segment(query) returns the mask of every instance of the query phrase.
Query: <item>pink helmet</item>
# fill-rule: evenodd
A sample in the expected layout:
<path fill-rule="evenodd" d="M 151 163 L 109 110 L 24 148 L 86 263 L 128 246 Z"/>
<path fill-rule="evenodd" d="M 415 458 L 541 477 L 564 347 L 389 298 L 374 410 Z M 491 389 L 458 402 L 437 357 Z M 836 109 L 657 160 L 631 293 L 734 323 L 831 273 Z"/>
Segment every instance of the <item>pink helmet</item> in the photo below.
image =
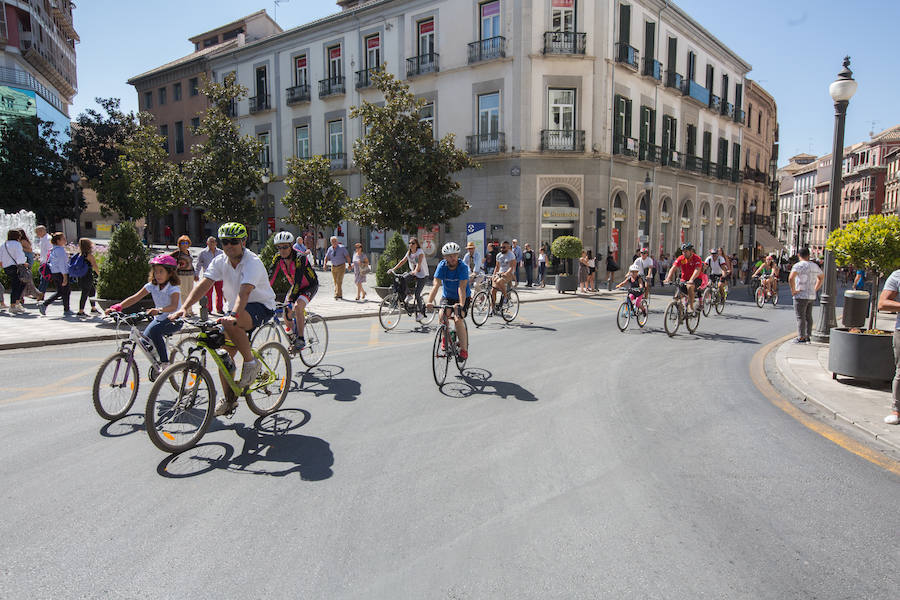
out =
<path fill-rule="evenodd" d="M 169 255 L 164 254 L 153 257 L 150 261 L 150 265 L 160 265 L 173 268 L 177 268 L 177 262 L 175 258 Z"/>

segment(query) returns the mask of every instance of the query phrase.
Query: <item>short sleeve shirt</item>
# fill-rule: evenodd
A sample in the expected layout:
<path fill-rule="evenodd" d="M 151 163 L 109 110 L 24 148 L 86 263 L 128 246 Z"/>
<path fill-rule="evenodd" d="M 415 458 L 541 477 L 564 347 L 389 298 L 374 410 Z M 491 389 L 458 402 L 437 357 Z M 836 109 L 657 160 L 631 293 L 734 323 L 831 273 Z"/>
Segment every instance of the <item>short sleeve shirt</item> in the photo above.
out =
<path fill-rule="evenodd" d="M 798 274 L 794 283 L 797 293 L 794 298 L 803 299 L 815 299 L 816 295 L 815 289 L 817 276 L 823 273 L 818 265 L 808 260 L 798 262 L 792 267 L 791 272 Z"/>
<path fill-rule="evenodd" d="M 702 268 L 702 262 L 698 255 L 692 254 L 691 258 L 687 259 L 684 255 L 678 257 L 675 261 L 674 266 L 681 268 L 681 281 L 688 281 L 695 271 Z"/>
<path fill-rule="evenodd" d="M 443 295 L 446 299 L 455 301 L 459 300 L 459 294 L 458 290 L 460 281 L 469 279 L 469 270 L 467 265 L 461 261 L 457 263 L 457 267 L 453 270 L 448 266 L 446 260 L 442 260 L 435 271 L 434 278 L 439 279 L 442 284 L 442 291 Z M 471 297 L 471 285 L 467 282 L 466 289 L 466 297 Z"/>
<path fill-rule="evenodd" d="M 900 269 L 893 272 L 888 278 L 883 289 L 886 291 L 900 292 Z M 895 324 L 895 329 L 900 331 L 900 314 L 898 314 Z"/>
<path fill-rule="evenodd" d="M 722 257 L 717 255 L 715 256 L 711 255 L 705 260 L 705 264 L 709 265 L 710 270 L 710 274 L 715 275 L 719 275 L 723 274 L 722 266 L 726 264 L 726 260 Z"/>
<path fill-rule="evenodd" d="M 339 266 L 351 262 L 351 257 L 345 246 L 339 244 L 337 247 L 331 246 L 327 249 L 325 260 L 330 262 L 335 266 Z"/>
<path fill-rule="evenodd" d="M 224 253 L 215 257 L 204 273 L 204 277 L 213 281 L 223 281 L 223 291 L 229 310 L 232 310 L 237 300 L 241 285 L 250 284 L 254 286 L 249 295 L 248 302 L 262 304 L 271 310 L 275 310 L 275 295 L 269 282 L 267 271 L 263 263 L 255 253 L 245 249 L 241 260 L 236 267 L 232 266 L 228 258 Z"/>
<path fill-rule="evenodd" d="M 644 259 L 639 256 L 634 262 L 633 264 L 636 265 L 640 268 L 640 272 L 642 276 L 646 276 L 651 268 L 653 268 L 653 261 L 650 257 Z"/>
<path fill-rule="evenodd" d="M 408 263 L 410 272 L 415 269 L 420 259 L 422 261 L 420 269 L 416 276 L 418 278 L 423 279 L 429 276 L 429 271 L 426 257 L 423 249 L 417 247 L 417 251 L 413 254 L 408 256 Z"/>
<path fill-rule="evenodd" d="M 508 270 L 512 267 L 513 262 L 516 261 L 516 256 L 511 250 L 505 253 L 501 253 L 497 254 L 497 264 L 499 267 L 499 272 L 504 272 Z"/>
<path fill-rule="evenodd" d="M 171 302 L 171 296 L 174 294 L 180 294 L 180 286 L 174 286 L 170 283 L 166 283 L 161 289 L 159 285 L 152 283 L 146 283 L 144 289 L 150 293 L 153 299 L 155 307 L 161 309 L 167 307 Z M 155 321 L 164 321 L 170 313 L 164 312 L 155 317 Z M 180 296 L 175 310 L 179 309 L 181 305 L 181 298 Z"/>

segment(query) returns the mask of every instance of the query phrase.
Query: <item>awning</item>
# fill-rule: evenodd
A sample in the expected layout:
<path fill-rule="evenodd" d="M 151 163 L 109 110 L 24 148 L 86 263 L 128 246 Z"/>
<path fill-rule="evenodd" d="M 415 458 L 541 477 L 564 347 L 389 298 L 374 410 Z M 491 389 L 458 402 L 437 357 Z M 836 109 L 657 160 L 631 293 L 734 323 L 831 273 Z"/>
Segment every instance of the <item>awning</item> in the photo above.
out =
<path fill-rule="evenodd" d="M 782 249 L 785 246 L 767 230 L 763 228 L 757 227 L 755 234 L 755 239 L 758 244 L 762 246 L 763 250 L 768 253 L 775 252 Z"/>

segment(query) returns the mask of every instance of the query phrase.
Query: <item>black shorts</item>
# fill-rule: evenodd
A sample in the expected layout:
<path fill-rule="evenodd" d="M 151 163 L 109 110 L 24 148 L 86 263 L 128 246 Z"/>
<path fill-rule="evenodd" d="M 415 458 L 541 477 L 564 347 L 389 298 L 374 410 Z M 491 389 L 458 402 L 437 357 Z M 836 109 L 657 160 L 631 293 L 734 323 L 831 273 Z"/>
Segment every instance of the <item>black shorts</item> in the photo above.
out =
<path fill-rule="evenodd" d="M 461 317 L 465 318 L 471 303 L 471 295 L 465 299 L 465 302 L 461 304 Z M 440 307 L 441 308 L 448 306 L 454 306 L 458 301 L 458 299 L 453 299 L 443 298 L 441 302 Z"/>
<path fill-rule="evenodd" d="M 291 302 L 296 303 L 299 297 L 304 297 L 306 304 L 308 304 L 316 294 L 318 290 L 318 282 L 316 282 L 299 291 L 299 292 L 295 298 L 289 298 Z"/>
<path fill-rule="evenodd" d="M 699 277 L 689 281 L 683 281 L 679 282 L 680 288 L 683 293 L 688 293 L 687 284 L 693 284 L 695 292 L 701 290 L 702 279 Z"/>

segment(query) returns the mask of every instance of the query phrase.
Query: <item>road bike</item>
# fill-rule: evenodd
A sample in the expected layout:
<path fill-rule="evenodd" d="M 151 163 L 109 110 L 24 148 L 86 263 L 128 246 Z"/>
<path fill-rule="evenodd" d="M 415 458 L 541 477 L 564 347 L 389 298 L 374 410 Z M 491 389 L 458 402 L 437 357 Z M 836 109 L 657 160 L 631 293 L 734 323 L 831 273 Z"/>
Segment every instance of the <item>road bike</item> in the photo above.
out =
<path fill-rule="evenodd" d="M 260 363 L 261 369 L 255 380 L 247 387 L 241 387 L 234 377 L 235 363 L 225 348 L 235 346 L 226 338 L 223 325 L 213 322 L 195 322 L 199 332 L 188 348 L 186 359 L 172 365 L 162 373 L 154 384 L 147 401 L 145 412 L 145 422 L 148 435 L 155 446 L 163 451 L 173 453 L 181 452 L 195 446 L 205 434 L 214 416 L 216 404 L 216 391 L 213 379 L 203 360 L 207 355 L 215 363 L 223 380 L 233 397 L 244 397 L 250 410 L 263 417 L 279 409 L 284 401 L 290 386 L 292 373 L 290 356 L 284 346 L 275 341 L 264 343 L 258 348 L 251 347 L 252 356 Z M 176 385 L 167 385 L 166 381 L 174 381 Z"/>
<path fill-rule="evenodd" d="M 478 291 L 473 294 L 471 305 L 472 322 L 478 327 L 482 326 L 490 316 L 499 315 L 508 323 L 515 319 L 519 311 L 519 294 L 507 284 L 504 290 L 500 292 L 496 304 L 491 302 L 491 290 L 494 280 L 490 277 L 486 277 L 475 286 Z"/>
<path fill-rule="evenodd" d="M 718 314 L 722 314 L 724 309 L 729 290 L 728 281 L 722 278 L 720 287 L 717 282 L 711 281 L 707 288 L 708 289 L 712 288 L 708 298 L 704 291 L 704 316 L 709 316 L 709 305 L 713 306 Z"/>
<path fill-rule="evenodd" d="M 682 288 L 684 284 L 679 282 L 675 284 L 676 289 L 673 299 L 667 307 L 664 313 L 664 327 L 669 337 L 674 336 L 683 321 L 689 332 L 694 333 L 699 326 L 700 318 L 702 313 L 699 308 L 692 312 L 688 311 L 688 297 L 686 292 Z"/>
<path fill-rule="evenodd" d="M 295 349 L 294 344 L 297 338 L 296 326 L 293 319 L 289 320 L 284 317 L 285 308 L 292 309 L 293 303 L 278 303 L 276 305 L 274 318 L 261 326 L 252 335 L 251 346 L 260 346 L 269 342 L 276 341 L 285 346 L 292 355 L 299 354 L 302 363 L 310 368 L 317 366 L 323 359 L 326 353 L 328 345 L 328 329 L 325 319 L 319 315 L 308 311 L 304 308 L 305 321 L 304 326 L 304 334 L 305 346 L 299 351 Z"/>
<path fill-rule="evenodd" d="M 767 285 L 762 284 L 755 290 L 755 301 L 758 307 L 763 308 L 767 300 L 771 300 L 773 306 L 777 306 L 778 298 L 777 286 L 775 292 L 770 291 Z"/>
<path fill-rule="evenodd" d="M 395 273 L 391 273 L 394 280 L 392 284 L 392 291 L 384 298 L 379 306 L 378 316 L 381 325 L 387 332 L 397 327 L 403 312 L 412 317 L 417 313 L 417 298 L 409 291 L 406 280 L 407 275 L 399 275 Z M 427 326 L 432 322 L 436 313 L 433 309 L 427 309 L 423 303 L 424 316 L 419 319 L 420 325 Z"/>
<path fill-rule="evenodd" d="M 453 359 L 461 375 L 465 367 L 466 359 L 461 358 L 459 354 L 459 344 L 455 328 L 450 328 L 449 321 L 455 308 L 453 304 L 445 304 L 440 307 L 444 322 L 439 325 L 435 336 L 433 350 L 433 373 L 436 384 L 440 387 L 444 384 L 451 359 Z M 466 328 L 464 316 L 461 320 L 462 327 Z"/>
<path fill-rule="evenodd" d="M 632 317 L 634 317 L 639 327 L 643 328 L 647 322 L 649 313 L 649 305 L 647 300 L 640 294 L 641 299 L 637 306 L 633 301 L 631 292 L 626 291 L 626 297 L 620 306 L 617 312 L 617 325 L 620 331 L 624 332 L 627 328 Z"/>
<path fill-rule="evenodd" d="M 140 377 L 135 355 L 138 349 L 149 360 L 148 379 L 152 382 L 156 381 L 160 373 L 160 361 L 154 344 L 136 327 L 137 323 L 152 320 L 154 317 L 145 312 L 127 314 L 120 312 L 112 312 L 107 317 L 116 321 L 117 351 L 102 361 L 94 378 L 92 389 L 92 398 L 96 412 L 103 418 L 111 421 L 123 417 L 133 405 L 139 389 Z M 170 361 L 183 360 L 186 356 L 186 348 L 195 342 L 195 338 L 183 337 L 176 343 L 172 343 L 173 336 L 164 336 Z"/>

